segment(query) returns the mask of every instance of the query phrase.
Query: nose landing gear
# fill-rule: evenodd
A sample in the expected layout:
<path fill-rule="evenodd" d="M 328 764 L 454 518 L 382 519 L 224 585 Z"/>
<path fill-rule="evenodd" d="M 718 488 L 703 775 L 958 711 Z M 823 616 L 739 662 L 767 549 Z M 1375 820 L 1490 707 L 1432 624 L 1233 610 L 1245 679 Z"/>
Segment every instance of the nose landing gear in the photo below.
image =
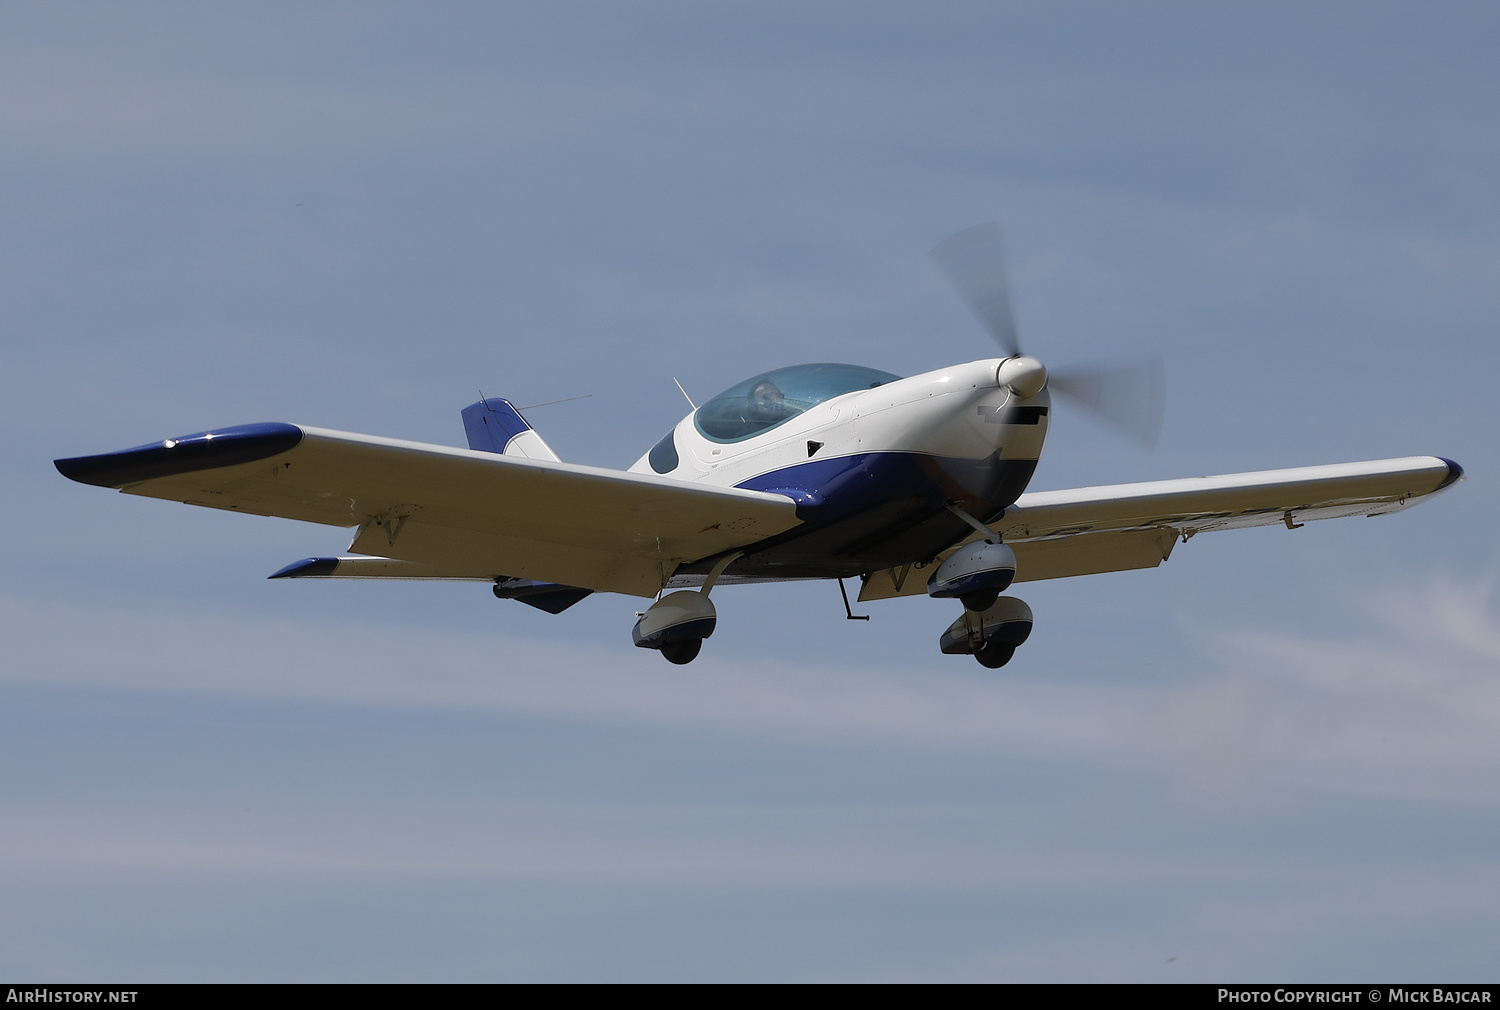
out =
<path fill-rule="evenodd" d="M 947 629 L 940 638 L 940 650 L 946 654 L 972 654 L 984 667 L 996 669 L 1009 662 L 1017 646 L 1025 641 L 1032 629 L 1032 613 L 1022 600 L 998 595 L 1013 582 L 1016 572 L 1016 558 L 1011 548 L 1000 542 L 999 537 L 962 508 L 950 502 L 949 509 L 980 532 L 985 538 L 961 546 L 949 555 L 928 580 L 927 593 L 934 598 L 957 598 L 965 607 L 965 613 Z"/>
<path fill-rule="evenodd" d="M 958 598 L 969 611 L 983 611 L 994 605 L 999 594 L 1011 584 L 1016 574 L 1016 558 L 1011 548 L 1001 543 L 975 541 L 954 551 L 928 579 L 927 594 L 936 598 Z"/>

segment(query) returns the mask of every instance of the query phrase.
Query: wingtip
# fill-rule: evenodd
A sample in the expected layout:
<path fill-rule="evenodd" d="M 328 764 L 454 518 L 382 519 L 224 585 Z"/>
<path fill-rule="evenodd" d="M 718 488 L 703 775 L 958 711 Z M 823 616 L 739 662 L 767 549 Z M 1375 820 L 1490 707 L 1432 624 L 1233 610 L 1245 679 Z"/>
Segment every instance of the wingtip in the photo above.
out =
<path fill-rule="evenodd" d="M 109 453 L 53 460 L 54 465 L 63 476 L 75 481 L 96 486 L 118 488 L 142 481 L 261 460 L 295 448 L 304 436 L 302 429 L 292 424 L 271 422 L 238 426 L 197 433 Z"/>
<path fill-rule="evenodd" d="M 1437 457 L 1448 467 L 1448 474 L 1439 485 L 1437 490 L 1442 490 L 1448 487 L 1454 483 L 1465 478 L 1465 472 L 1461 465 L 1450 459 L 1442 457 Z"/>
<path fill-rule="evenodd" d="M 107 487 L 116 486 L 102 476 L 95 462 L 99 457 L 88 456 L 82 457 L 54 459 L 54 465 L 60 474 L 75 482 Z"/>

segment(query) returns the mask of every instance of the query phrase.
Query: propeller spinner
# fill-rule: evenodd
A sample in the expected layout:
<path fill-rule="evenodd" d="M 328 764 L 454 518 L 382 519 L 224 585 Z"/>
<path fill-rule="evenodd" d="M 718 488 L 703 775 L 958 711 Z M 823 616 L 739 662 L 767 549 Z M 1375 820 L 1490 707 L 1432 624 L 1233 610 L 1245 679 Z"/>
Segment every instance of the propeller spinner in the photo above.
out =
<path fill-rule="evenodd" d="M 997 371 L 997 382 L 1023 399 L 1046 387 L 1147 448 L 1154 447 L 1161 431 L 1165 394 L 1164 368 L 1159 358 L 1086 364 L 1050 373 L 1039 360 L 1021 352 L 1003 253 L 1002 231 L 998 223 L 989 222 L 960 231 L 935 246 L 931 254 L 942 272 L 1007 356 Z"/>

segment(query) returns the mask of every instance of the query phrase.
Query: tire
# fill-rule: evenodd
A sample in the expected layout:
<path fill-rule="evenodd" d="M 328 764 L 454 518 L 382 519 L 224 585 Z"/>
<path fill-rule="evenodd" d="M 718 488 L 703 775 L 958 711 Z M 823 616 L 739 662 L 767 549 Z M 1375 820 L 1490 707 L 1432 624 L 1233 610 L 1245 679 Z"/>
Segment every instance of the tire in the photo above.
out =
<path fill-rule="evenodd" d="M 997 589 L 979 590 L 963 594 L 959 598 L 966 609 L 975 612 L 982 612 L 994 605 L 1001 592 Z"/>
<path fill-rule="evenodd" d="M 695 638 L 682 641 L 664 644 L 659 651 L 670 663 L 677 665 L 684 665 L 689 663 L 699 655 L 703 640 Z"/>
<path fill-rule="evenodd" d="M 1013 656 L 1016 646 L 1008 643 L 991 643 L 983 646 L 974 653 L 975 659 L 982 665 L 991 669 L 997 669 L 1007 664 Z"/>

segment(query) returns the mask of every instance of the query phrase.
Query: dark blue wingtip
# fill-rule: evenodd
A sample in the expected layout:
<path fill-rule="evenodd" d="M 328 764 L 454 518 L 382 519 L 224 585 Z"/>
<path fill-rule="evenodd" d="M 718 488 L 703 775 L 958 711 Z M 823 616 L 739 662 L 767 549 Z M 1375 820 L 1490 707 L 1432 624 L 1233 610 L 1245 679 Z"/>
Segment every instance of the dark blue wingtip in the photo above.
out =
<path fill-rule="evenodd" d="M 270 579 L 308 577 L 327 577 L 333 574 L 339 563 L 339 558 L 306 558 L 285 566 L 268 577 Z"/>
<path fill-rule="evenodd" d="M 1464 470 L 1459 464 L 1450 459 L 1439 457 L 1448 469 L 1448 473 L 1444 480 L 1439 484 L 1437 490 L 1442 490 L 1448 487 L 1454 483 L 1464 478 Z"/>
<path fill-rule="evenodd" d="M 143 481 L 262 460 L 294 448 L 302 441 L 303 431 L 295 425 L 282 423 L 260 423 L 217 429 L 105 454 L 54 460 L 54 464 L 60 473 L 72 480 L 97 486 L 116 488 Z"/>

